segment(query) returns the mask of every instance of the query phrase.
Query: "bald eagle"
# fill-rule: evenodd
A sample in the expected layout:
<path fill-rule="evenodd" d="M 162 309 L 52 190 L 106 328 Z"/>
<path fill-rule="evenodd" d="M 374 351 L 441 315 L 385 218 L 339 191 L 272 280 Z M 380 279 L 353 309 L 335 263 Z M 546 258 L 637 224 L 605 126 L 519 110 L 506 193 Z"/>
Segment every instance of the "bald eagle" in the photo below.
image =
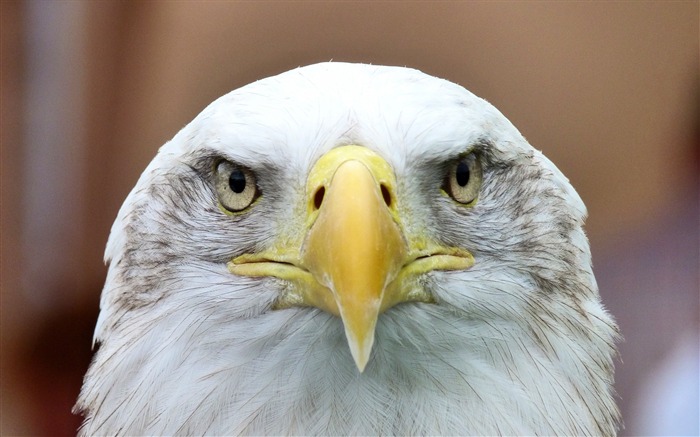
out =
<path fill-rule="evenodd" d="M 525 139 L 497 109 L 458 85 L 406 68 L 323 62 L 249 84 L 216 100 L 160 149 L 125 201 L 112 228 L 105 257 L 109 267 L 94 339 L 100 346 L 87 373 L 75 410 L 86 416 L 81 435 L 191 434 L 316 435 L 496 435 L 615 435 L 620 422 L 612 386 L 617 327 L 600 302 L 583 224 L 587 209 L 564 175 Z"/>

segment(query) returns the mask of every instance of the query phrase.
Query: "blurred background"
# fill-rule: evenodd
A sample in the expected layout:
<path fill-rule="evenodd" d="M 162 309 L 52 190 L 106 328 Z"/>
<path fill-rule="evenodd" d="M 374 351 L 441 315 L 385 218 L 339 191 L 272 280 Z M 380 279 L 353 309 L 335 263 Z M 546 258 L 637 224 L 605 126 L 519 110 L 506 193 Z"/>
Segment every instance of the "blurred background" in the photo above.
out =
<path fill-rule="evenodd" d="M 494 104 L 569 177 L 590 209 L 587 227 L 602 299 L 618 321 L 625 337 L 615 379 L 628 435 L 698 435 L 699 287 L 699 167 L 700 160 L 699 1 L 611 2 L 242 2 L 1 1 L 2 289 L 1 300 L 2 434 L 72 435 L 81 419 L 70 414 L 91 356 L 91 338 L 106 270 L 101 257 L 117 209 L 157 149 L 216 97 L 254 80 L 306 64 L 331 60 L 409 66 L 458 83 Z"/>

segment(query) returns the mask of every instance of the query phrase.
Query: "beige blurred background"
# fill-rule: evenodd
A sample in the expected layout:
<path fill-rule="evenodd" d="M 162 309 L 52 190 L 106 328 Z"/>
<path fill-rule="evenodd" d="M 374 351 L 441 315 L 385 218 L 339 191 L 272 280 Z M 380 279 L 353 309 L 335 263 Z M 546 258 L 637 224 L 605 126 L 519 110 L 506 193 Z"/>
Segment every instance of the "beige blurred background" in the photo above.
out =
<path fill-rule="evenodd" d="M 91 338 L 106 270 L 102 260 L 103 248 L 119 206 L 155 152 L 214 98 L 249 82 L 305 64 L 330 60 L 411 66 L 458 83 L 494 104 L 569 177 L 589 207 L 588 231 L 602 298 L 620 323 L 625 338 L 616 375 L 627 435 L 698 433 L 698 262 L 699 73 L 699 1 L 619 2 L 117 2 L 3 1 L 2 5 L 2 159 L 2 292 L 1 296 L 2 434 L 73 435 L 80 419 L 69 414 L 90 358 Z"/>

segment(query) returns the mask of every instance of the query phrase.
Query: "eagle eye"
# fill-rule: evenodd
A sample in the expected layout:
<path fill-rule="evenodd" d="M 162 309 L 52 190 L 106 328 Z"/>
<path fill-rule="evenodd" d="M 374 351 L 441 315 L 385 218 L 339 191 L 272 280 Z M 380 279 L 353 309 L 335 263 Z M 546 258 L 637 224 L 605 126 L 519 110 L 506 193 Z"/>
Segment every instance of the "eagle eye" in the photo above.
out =
<path fill-rule="evenodd" d="M 450 165 L 442 188 L 449 196 L 459 203 L 468 205 L 472 205 L 477 199 L 481 185 L 482 179 L 482 169 L 479 157 L 476 153 L 472 153 L 461 157 Z"/>
<path fill-rule="evenodd" d="M 253 201 L 260 195 L 253 172 L 246 168 L 222 159 L 215 167 L 215 185 L 221 206 L 231 212 L 238 212 L 243 210 L 253 203 Z"/>

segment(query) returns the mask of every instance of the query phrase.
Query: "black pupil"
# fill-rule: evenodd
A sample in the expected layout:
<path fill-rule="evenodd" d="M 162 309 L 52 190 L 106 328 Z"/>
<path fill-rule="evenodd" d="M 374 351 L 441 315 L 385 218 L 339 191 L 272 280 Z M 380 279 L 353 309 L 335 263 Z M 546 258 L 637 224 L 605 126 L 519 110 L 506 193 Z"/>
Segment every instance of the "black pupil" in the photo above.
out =
<path fill-rule="evenodd" d="M 462 161 L 457 165 L 456 172 L 456 180 L 459 186 L 465 187 L 469 180 L 470 174 L 469 167 L 466 162 Z"/>
<path fill-rule="evenodd" d="M 246 186 L 246 178 L 244 173 L 240 170 L 236 169 L 237 170 L 233 170 L 229 178 L 229 186 L 234 193 L 242 193 Z"/>

